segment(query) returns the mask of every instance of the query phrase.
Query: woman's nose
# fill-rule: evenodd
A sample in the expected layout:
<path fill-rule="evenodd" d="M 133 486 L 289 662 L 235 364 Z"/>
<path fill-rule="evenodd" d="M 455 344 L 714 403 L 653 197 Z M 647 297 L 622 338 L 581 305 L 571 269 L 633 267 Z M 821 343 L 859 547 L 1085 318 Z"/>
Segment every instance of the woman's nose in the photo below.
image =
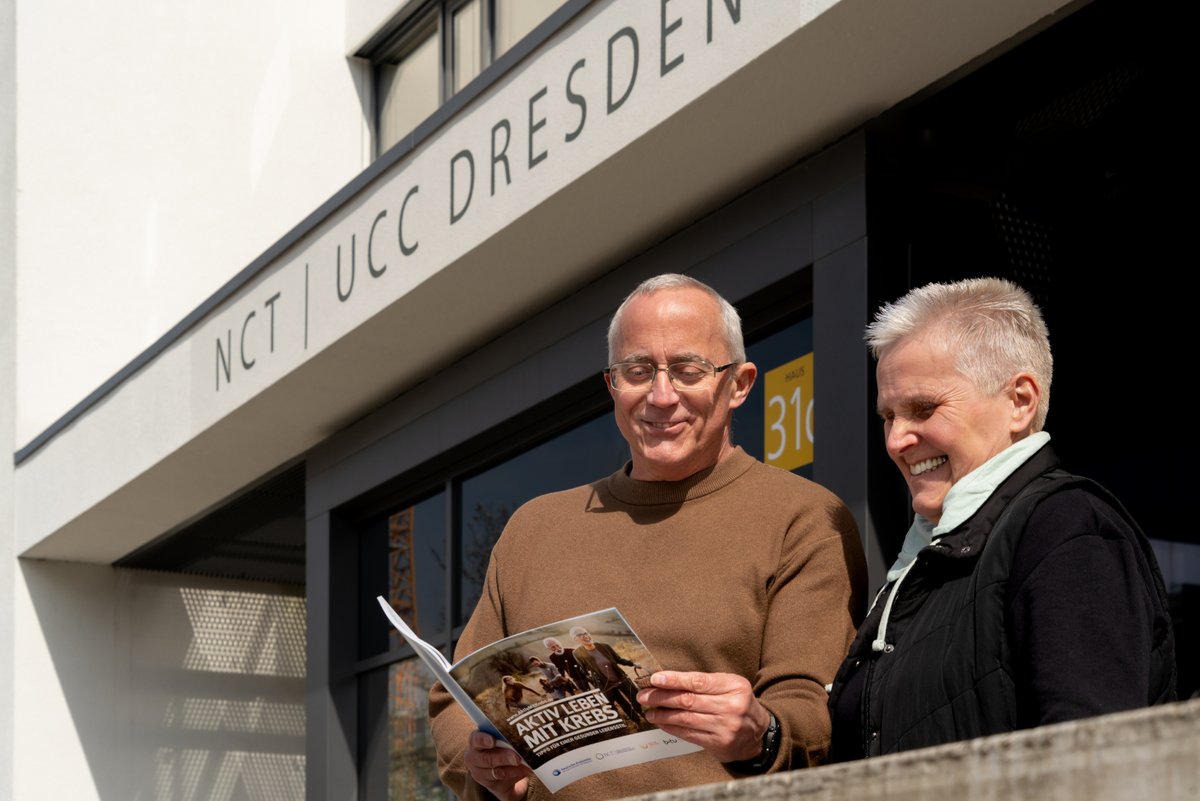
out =
<path fill-rule="evenodd" d="M 886 434 L 886 446 L 889 452 L 893 454 L 900 453 L 916 441 L 916 436 L 912 425 L 905 421 L 898 418 L 890 422 Z"/>

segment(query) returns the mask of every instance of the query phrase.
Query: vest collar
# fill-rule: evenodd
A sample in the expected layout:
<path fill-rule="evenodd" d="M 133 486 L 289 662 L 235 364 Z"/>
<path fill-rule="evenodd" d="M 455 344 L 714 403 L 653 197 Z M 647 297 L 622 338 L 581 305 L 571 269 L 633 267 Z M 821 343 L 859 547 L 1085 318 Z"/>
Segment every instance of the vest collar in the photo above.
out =
<path fill-rule="evenodd" d="M 1059 459 L 1048 442 L 1006 478 L 971 517 L 927 548 L 926 552 L 949 558 L 975 558 L 981 553 L 988 536 L 1001 515 L 1013 499 L 1034 479 L 1059 466 Z"/>

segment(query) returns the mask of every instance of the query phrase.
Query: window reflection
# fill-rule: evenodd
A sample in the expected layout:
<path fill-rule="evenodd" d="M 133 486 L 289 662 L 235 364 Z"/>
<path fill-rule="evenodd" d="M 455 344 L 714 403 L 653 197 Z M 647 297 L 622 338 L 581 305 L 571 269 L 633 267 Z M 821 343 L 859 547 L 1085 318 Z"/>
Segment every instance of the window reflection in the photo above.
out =
<path fill-rule="evenodd" d="M 382 594 L 422 638 L 437 645 L 446 641 L 445 593 L 447 584 L 445 493 L 439 493 L 421 502 L 400 509 L 368 526 L 363 532 L 360 544 L 361 621 L 360 656 L 371 656 L 403 645 L 402 637 L 382 618 L 374 599 Z"/>
<path fill-rule="evenodd" d="M 377 154 L 382 154 L 410 133 L 453 95 L 462 89 L 488 65 L 529 33 L 562 4 L 561 0 L 429 0 L 414 21 L 407 22 L 395 33 L 396 41 L 369 55 L 373 63 L 376 84 L 375 105 L 377 120 Z"/>
<path fill-rule="evenodd" d="M 610 413 L 605 414 L 471 478 L 463 482 L 462 492 L 463 544 L 462 623 L 469 617 L 479 599 L 492 546 L 515 509 L 536 496 L 585 484 L 607 475 L 622 467 L 629 457 L 628 448 L 618 431 Z"/>
<path fill-rule="evenodd" d="M 414 657 L 362 675 L 359 681 L 360 762 L 363 779 L 358 797 L 368 801 L 391 799 L 398 801 L 442 801 L 448 796 L 438 780 L 435 750 L 427 714 L 427 696 L 433 681 L 431 673 Z"/>
<path fill-rule="evenodd" d="M 391 665 L 388 671 L 389 746 L 388 751 L 388 798 L 407 801 L 441 800 L 446 797 L 438 778 L 435 749 L 428 720 L 427 699 L 432 680 L 428 670 L 417 660 L 413 659 Z"/>
<path fill-rule="evenodd" d="M 553 12 L 564 0 L 495 0 L 494 10 L 495 20 L 495 53 L 497 57 L 505 52 Z"/>
<path fill-rule="evenodd" d="M 457 92 L 479 74 L 482 68 L 482 58 L 481 17 L 480 0 L 472 0 L 453 12 L 453 52 L 454 56 L 453 91 Z"/>
<path fill-rule="evenodd" d="M 378 134 L 378 149 L 380 154 L 395 144 L 438 108 L 441 101 L 439 52 L 437 31 L 435 26 L 424 33 L 418 41 L 398 58 L 379 64 L 377 72 Z"/>

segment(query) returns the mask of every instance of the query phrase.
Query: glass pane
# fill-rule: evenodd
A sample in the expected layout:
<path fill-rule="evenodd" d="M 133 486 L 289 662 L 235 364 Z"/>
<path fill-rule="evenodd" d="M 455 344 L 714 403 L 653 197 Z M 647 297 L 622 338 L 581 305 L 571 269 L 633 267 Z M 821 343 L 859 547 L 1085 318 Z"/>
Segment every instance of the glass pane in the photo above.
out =
<path fill-rule="evenodd" d="M 381 153 L 397 143 L 440 106 L 438 37 L 434 31 L 396 63 L 379 65 L 377 72 L 379 113 L 378 135 L 379 149 Z"/>
<path fill-rule="evenodd" d="M 471 0 L 453 13 L 453 44 L 454 60 L 453 91 L 457 92 L 479 74 L 482 69 L 481 38 L 481 21 L 480 0 Z"/>
<path fill-rule="evenodd" d="M 388 678 L 389 772 L 389 800 L 445 799 L 445 793 L 438 779 L 436 764 L 436 754 L 427 715 L 428 694 L 432 681 L 429 671 L 415 659 L 391 665 Z"/>
<path fill-rule="evenodd" d="M 495 0 L 494 12 L 495 16 L 495 54 L 497 58 L 528 33 L 562 4 L 562 0 Z"/>
<path fill-rule="evenodd" d="M 1190 644 L 1195 642 L 1195 634 L 1199 629 L 1196 622 L 1200 617 L 1200 544 L 1151 538 L 1151 544 L 1163 575 L 1172 611 L 1178 666 L 1177 693 L 1180 700 L 1200 697 L 1200 651 Z"/>
<path fill-rule="evenodd" d="M 362 798 L 397 801 L 444 801 L 447 793 L 438 780 L 436 765 L 436 754 L 427 715 L 428 694 L 432 681 L 429 671 L 414 658 L 366 674 L 360 681 L 360 720 L 363 749 L 361 770 L 363 778 Z"/>
<path fill-rule="evenodd" d="M 439 493 L 425 501 L 403 508 L 365 528 L 360 539 L 360 585 L 362 589 L 362 604 L 360 616 L 360 657 L 368 657 L 402 645 L 402 637 L 385 621 L 374 598 L 382 594 L 418 634 L 431 643 L 440 644 L 446 642 L 447 624 L 445 612 L 446 574 L 445 546 L 446 538 L 444 493 Z"/>
<path fill-rule="evenodd" d="M 765 460 L 767 452 L 765 446 L 769 438 L 772 452 L 777 452 L 781 444 L 780 438 L 785 437 L 790 447 L 804 440 L 810 432 L 811 417 L 808 413 L 808 403 L 813 399 L 787 393 L 780 401 L 770 405 L 766 390 L 768 373 L 813 352 L 812 320 L 810 316 L 746 347 L 747 358 L 758 367 L 758 377 L 746 402 L 735 412 L 733 426 L 733 442 L 760 460 Z M 792 471 L 809 479 L 813 478 L 813 464 L 809 463 Z"/>
<path fill-rule="evenodd" d="M 628 447 L 615 425 L 611 413 L 607 413 L 463 482 L 462 612 L 464 621 L 470 615 L 479 599 L 491 549 L 513 511 L 523 503 L 539 495 L 585 484 L 614 472 L 629 460 Z"/>

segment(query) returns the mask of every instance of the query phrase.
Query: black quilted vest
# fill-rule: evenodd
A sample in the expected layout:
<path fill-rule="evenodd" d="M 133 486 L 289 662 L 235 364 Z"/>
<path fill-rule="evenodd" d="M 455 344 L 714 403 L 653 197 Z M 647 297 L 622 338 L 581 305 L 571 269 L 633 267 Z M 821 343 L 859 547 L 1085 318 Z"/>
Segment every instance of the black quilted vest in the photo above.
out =
<path fill-rule="evenodd" d="M 903 579 L 890 616 L 883 650 L 872 649 L 887 596 L 879 597 L 851 647 L 832 687 L 830 705 L 836 716 L 843 691 L 861 692 L 861 755 L 872 756 L 1015 730 L 1019 725 L 1014 671 L 1005 629 L 1006 586 L 1016 546 L 1036 505 L 1052 493 L 1080 488 L 1099 496 L 1123 517 L 1137 541 L 1138 566 L 1148 585 L 1157 591 L 1163 626 L 1156 628 L 1147 701 L 1149 705 L 1174 698 L 1175 665 L 1165 588 L 1147 539 L 1119 502 L 1098 484 L 1056 468 L 1057 460 L 1048 445 L 1013 473 L 967 522 L 918 554 L 916 563 Z"/>

